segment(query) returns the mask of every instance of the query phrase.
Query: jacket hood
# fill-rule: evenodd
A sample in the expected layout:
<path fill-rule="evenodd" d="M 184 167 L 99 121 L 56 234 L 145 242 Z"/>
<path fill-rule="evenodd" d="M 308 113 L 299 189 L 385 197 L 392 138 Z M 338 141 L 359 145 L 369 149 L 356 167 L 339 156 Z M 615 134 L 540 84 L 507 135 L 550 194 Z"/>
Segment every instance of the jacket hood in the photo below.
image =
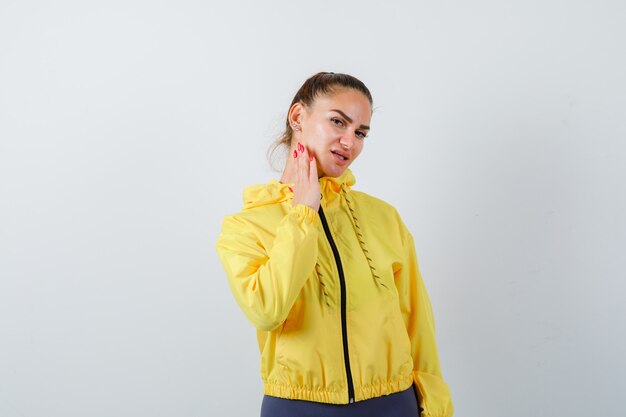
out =
<path fill-rule="evenodd" d="M 277 203 L 288 200 L 293 198 L 293 192 L 288 189 L 294 183 L 288 183 L 284 184 L 277 180 L 273 179 L 264 184 L 253 185 L 245 188 L 243 194 L 244 209 L 247 209 L 264 205 Z M 356 179 L 350 169 L 346 169 L 340 176 L 336 177 L 327 176 L 319 178 L 321 193 L 327 197 L 331 194 L 335 193 L 339 193 L 344 185 L 349 188 L 356 183 Z"/>

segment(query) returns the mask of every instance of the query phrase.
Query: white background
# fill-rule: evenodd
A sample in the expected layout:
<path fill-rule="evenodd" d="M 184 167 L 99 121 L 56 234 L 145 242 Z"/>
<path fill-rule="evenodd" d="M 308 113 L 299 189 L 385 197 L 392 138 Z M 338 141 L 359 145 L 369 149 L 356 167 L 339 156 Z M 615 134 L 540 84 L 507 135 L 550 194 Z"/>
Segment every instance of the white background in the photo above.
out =
<path fill-rule="evenodd" d="M 0 1 L 0 417 L 258 416 L 262 395 L 255 332 L 234 301 L 214 248 L 223 215 L 240 210 L 242 187 L 281 176 L 270 170 L 264 153 L 282 128 L 289 102 L 304 79 L 318 71 L 346 72 L 366 82 L 374 97 L 373 129 L 359 160 L 352 165 L 359 189 L 395 204 L 414 235 L 421 269 L 433 303 L 442 369 L 451 388 L 457 417 L 621 416 L 626 359 L 625 303 L 626 211 L 626 7 L 623 1 L 294 1 L 213 3 L 206 1 Z"/>

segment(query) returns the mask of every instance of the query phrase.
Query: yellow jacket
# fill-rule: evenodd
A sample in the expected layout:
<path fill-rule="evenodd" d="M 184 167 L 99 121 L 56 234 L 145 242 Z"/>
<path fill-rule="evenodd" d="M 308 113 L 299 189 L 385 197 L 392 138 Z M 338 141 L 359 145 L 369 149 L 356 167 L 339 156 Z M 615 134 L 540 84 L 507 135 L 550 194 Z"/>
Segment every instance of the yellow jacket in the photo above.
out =
<path fill-rule="evenodd" d="M 264 383 L 264 393 L 271 396 L 329 403 L 344 404 L 402 391 L 415 384 L 423 416 L 448 417 L 454 412 L 449 389 L 442 377 L 437 353 L 432 309 L 418 266 L 412 237 L 394 207 L 379 199 L 351 189 L 356 180 L 348 168 L 340 177 L 320 177 L 322 197 L 320 213 L 305 205 L 292 206 L 293 193 L 277 180 L 244 189 L 244 209 L 237 214 L 226 216 L 216 246 L 233 294 L 239 306 L 256 329 L 261 358 L 260 372 Z"/>

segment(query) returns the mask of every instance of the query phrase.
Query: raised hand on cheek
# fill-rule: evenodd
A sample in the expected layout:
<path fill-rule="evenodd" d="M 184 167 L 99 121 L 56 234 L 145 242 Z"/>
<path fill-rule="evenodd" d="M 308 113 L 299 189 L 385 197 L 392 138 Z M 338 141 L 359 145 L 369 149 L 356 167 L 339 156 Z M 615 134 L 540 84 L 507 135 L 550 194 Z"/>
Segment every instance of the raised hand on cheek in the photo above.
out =
<path fill-rule="evenodd" d="M 296 180 L 293 188 L 294 196 L 292 203 L 294 206 L 298 204 L 304 204 L 318 211 L 320 203 L 320 190 L 315 157 L 309 153 L 307 148 L 299 142 L 295 151 L 294 149 L 294 157 L 296 160 Z"/>

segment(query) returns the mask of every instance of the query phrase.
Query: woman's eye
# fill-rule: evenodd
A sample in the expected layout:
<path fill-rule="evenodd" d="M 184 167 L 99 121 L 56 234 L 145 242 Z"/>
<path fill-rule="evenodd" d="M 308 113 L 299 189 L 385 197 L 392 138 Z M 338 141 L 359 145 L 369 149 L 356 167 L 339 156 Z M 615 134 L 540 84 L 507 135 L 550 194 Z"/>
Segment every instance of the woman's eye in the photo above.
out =
<path fill-rule="evenodd" d="M 339 119 L 335 118 L 331 118 L 332 123 L 338 126 L 343 126 L 343 121 L 342 121 Z"/>

